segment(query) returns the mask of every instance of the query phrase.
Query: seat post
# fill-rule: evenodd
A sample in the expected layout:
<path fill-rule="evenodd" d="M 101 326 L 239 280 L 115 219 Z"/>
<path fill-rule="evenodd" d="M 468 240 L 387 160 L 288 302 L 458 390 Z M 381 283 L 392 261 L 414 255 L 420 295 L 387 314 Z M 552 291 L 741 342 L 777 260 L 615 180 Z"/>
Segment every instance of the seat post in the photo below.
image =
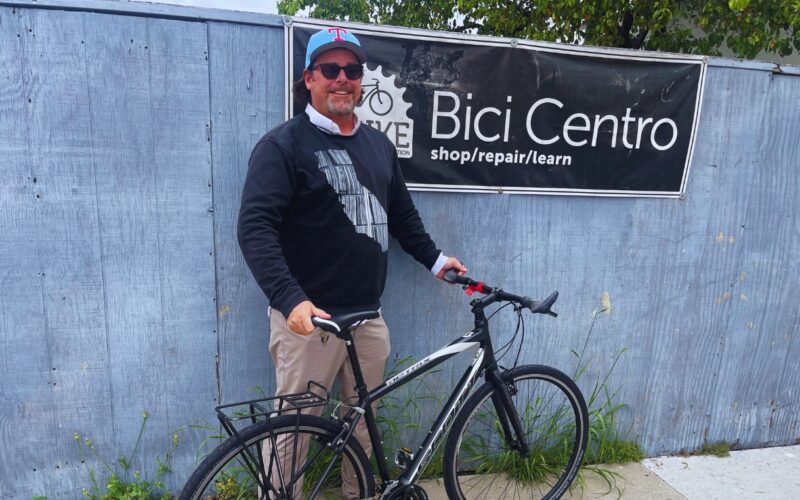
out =
<path fill-rule="evenodd" d="M 353 372 L 356 385 L 355 389 L 360 401 L 366 400 L 369 394 L 361 369 L 354 342 L 353 340 L 352 329 L 348 328 L 345 335 L 342 335 L 342 338 L 345 342 L 347 352 Z"/>

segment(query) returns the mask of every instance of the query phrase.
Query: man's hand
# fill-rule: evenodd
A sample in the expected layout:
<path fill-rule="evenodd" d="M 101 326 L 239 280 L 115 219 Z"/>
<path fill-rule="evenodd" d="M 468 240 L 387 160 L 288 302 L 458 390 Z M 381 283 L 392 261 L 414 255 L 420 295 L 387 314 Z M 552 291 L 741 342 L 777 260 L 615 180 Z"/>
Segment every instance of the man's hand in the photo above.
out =
<path fill-rule="evenodd" d="M 455 268 L 458 272 L 459 275 L 465 275 L 468 271 L 466 267 L 457 259 L 453 257 L 448 257 L 444 265 L 440 271 L 436 274 L 436 278 L 443 279 L 444 273 L 451 268 Z"/>
<path fill-rule="evenodd" d="M 328 320 L 331 316 L 323 310 L 318 308 L 310 301 L 306 300 L 298 304 L 291 312 L 287 320 L 287 326 L 296 334 L 305 336 L 311 334 L 315 328 L 311 321 L 312 316 L 317 316 Z"/>

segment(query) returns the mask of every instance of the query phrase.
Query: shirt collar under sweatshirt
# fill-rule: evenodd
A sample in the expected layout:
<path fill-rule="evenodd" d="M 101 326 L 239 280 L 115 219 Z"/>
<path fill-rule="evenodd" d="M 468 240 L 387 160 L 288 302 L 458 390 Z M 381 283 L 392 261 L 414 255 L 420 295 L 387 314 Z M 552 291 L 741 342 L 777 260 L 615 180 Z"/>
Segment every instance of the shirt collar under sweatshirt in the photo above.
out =
<path fill-rule="evenodd" d="M 343 134 L 337 124 L 333 121 L 319 112 L 309 103 L 305 108 L 305 112 L 309 117 L 311 123 L 324 132 L 333 135 L 338 135 L 342 136 L 353 135 L 357 132 L 361 122 L 360 121 L 355 113 L 353 114 L 355 123 L 351 134 Z"/>

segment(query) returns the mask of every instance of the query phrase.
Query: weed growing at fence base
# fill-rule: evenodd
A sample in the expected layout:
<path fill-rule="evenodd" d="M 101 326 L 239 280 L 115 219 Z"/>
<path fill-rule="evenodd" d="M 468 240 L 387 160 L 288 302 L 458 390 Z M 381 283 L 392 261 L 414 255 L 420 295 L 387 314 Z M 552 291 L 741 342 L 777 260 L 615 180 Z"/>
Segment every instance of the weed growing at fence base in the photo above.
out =
<path fill-rule="evenodd" d="M 163 478 L 167 473 L 171 473 L 170 465 L 172 457 L 179 444 L 179 437 L 177 432 L 173 434 L 171 446 L 163 458 L 157 455 L 155 458 L 157 466 L 154 480 L 148 480 L 144 478 L 139 470 L 131 470 L 131 461 L 138 449 L 149 415 L 145 410 L 133 450 L 127 456 L 121 455 L 115 462 L 109 463 L 96 449 L 91 439 L 75 432 L 73 437 L 77 444 L 82 461 L 86 467 L 91 486 L 83 489 L 84 496 L 91 500 L 148 500 L 158 498 L 166 500 L 173 497 L 164 491 Z M 89 462 L 87 455 L 94 457 L 108 474 L 108 478 L 102 487 L 98 479 L 98 475 L 94 468 Z"/>
<path fill-rule="evenodd" d="M 719 442 L 705 443 L 691 455 L 713 455 L 722 458 L 730 456 L 731 446 L 729 442 L 725 441 L 717 441 Z"/>
<path fill-rule="evenodd" d="M 615 403 L 619 389 L 609 390 L 609 380 L 621 357 L 628 349 L 623 347 L 617 354 L 611 366 L 604 376 L 595 383 L 586 401 L 589 412 L 589 437 L 586 454 L 576 482 L 572 485 L 583 489 L 585 482 L 583 475 L 587 470 L 595 473 L 605 481 L 610 491 L 615 490 L 620 496 L 622 492 L 616 484 L 619 474 L 599 466 L 600 464 L 623 463 L 639 461 L 645 458 L 644 450 L 637 443 L 626 438 L 627 434 L 619 431 L 616 421 L 617 413 L 628 405 L 621 403 Z M 576 368 L 573 378 L 577 383 L 586 372 L 587 364 L 584 359 L 598 315 L 608 309 L 594 310 L 589 330 L 581 352 L 571 351 L 577 359 Z"/>

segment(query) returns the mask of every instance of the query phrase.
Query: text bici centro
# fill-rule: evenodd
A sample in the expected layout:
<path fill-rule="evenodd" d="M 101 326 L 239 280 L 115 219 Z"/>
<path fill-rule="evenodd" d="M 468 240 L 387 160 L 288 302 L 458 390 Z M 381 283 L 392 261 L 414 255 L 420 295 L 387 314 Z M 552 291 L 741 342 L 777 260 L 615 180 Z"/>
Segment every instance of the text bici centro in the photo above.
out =
<path fill-rule="evenodd" d="M 563 108 L 563 103 L 556 98 L 542 98 L 533 103 L 527 111 L 525 126 L 530 139 L 540 145 L 552 145 L 562 140 L 572 147 L 597 146 L 601 124 L 613 128 L 608 145 L 616 149 L 618 133 L 621 124 L 622 133 L 620 137 L 622 146 L 628 149 L 640 149 L 643 142 L 658 151 L 666 151 L 674 145 L 678 136 L 678 127 L 671 118 L 655 119 L 631 116 L 631 108 L 627 108 L 624 116 L 604 115 L 595 115 L 593 121 L 585 113 L 573 113 L 564 120 L 561 133 L 546 137 L 540 137 L 534 132 L 533 125 L 536 119 L 536 113 L 548 106 Z M 469 103 L 461 111 L 461 100 L 456 93 L 445 91 L 434 91 L 431 139 L 453 139 L 457 137 L 467 141 L 474 137 L 485 143 L 493 143 L 501 139 L 508 143 L 511 128 L 512 96 L 506 96 L 507 107 L 503 110 L 491 106 L 473 110 Z M 571 155 L 558 155 L 539 153 L 536 149 L 507 151 L 482 151 L 479 145 L 470 150 L 453 150 L 442 146 L 431 151 L 430 160 L 457 162 L 461 164 L 472 163 L 487 163 L 495 165 L 572 165 Z M 660 134 L 661 142 L 657 140 L 658 130 L 666 130 Z M 472 94 L 467 92 L 466 101 L 472 100 Z M 485 115 L 495 115 L 494 120 Z"/>

